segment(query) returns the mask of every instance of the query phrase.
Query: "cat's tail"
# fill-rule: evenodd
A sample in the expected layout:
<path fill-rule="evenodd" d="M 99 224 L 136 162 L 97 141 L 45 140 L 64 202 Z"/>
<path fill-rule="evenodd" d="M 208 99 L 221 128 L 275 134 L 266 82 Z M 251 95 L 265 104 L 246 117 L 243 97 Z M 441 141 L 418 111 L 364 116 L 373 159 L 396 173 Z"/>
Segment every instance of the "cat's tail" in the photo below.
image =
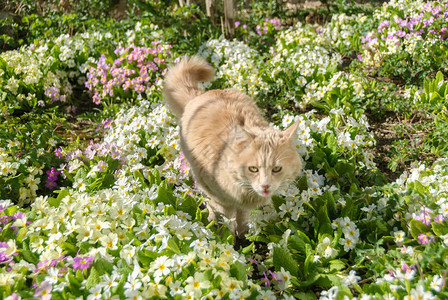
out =
<path fill-rule="evenodd" d="M 195 56 L 189 58 L 185 57 L 178 63 L 169 69 L 165 78 L 165 82 L 164 91 L 166 102 L 171 110 L 179 119 L 182 115 L 187 102 L 205 92 L 200 88 L 198 87 L 198 83 L 201 82 L 209 81 L 213 78 L 214 70 L 206 61 L 199 57 Z"/>

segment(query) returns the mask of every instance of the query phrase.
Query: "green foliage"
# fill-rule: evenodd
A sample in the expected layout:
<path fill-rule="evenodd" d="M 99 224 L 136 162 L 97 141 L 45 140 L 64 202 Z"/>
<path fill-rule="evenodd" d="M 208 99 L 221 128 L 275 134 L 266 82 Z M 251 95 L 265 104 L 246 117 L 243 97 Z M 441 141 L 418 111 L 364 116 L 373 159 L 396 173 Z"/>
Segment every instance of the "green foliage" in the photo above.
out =
<path fill-rule="evenodd" d="M 447 298 L 446 284 L 448 224 L 446 194 L 448 164 L 446 159 L 433 160 L 447 155 L 448 123 L 447 111 L 448 85 L 443 75 L 447 54 L 443 20 L 436 13 L 434 22 L 426 26 L 422 20 L 407 29 L 395 22 L 419 11 L 427 18 L 438 3 L 405 2 L 404 7 L 391 2 L 378 9 L 360 9 L 341 0 L 338 5 L 324 2 L 333 18 L 321 26 L 298 24 L 278 1 L 239 1 L 235 41 L 224 40 L 220 19 L 208 20 L 202 3 L 180 6 L 178 1 L 128 1 L 127 15 L 120 22 L 108 16 L 115 1 L 80 1 L 66 13 L 56 9 L 56 1 L 50 1 L 43 7 L 32 1 L 22 1 L 21 21 L 8 19 L 1 20 L 3 47 L 24 47 L 0 54 L 0 105 L 5 121 L 0 124 L 0 241 L 1 277 L 0 298 L 16 294 L 23 298 L 39 297 L 50 291 L 54 299 L 89 298 L 97 294 L 105 297 L 190 298 L 251 299 L 293 297 L 299 299 L 371 297 L 384 298 Z M 284 129 L 296 122 L 300 123 L 294 145 L 303 159 L 303 175 L 272 198 L 272 203 L 253 211 L 249 224 L 248 245 L 237 252 L 232 246 L 234 239 L 227 225 L 208 221 L 207 198 L 198 191 L 186 159 L 180 151 L 179 126 L 163 104 L 162 85 L 167 66 L 186 53 L 204 56 L 216 70 L 216 80 L 202 85 L 206 88 L 237 88 L 255 98 L 273 125 Z M 374 162 L 376 141 L 370 122 L 391 115 L 397 115 L 389 156 L 391 170 L 407 169 L 395 182 L 388 182 Z M 99 126 L 88 145 L 63 139 L 66 121 Z M 407 35 L 400 37 L 400 44 L 389 43 L 386 33 L 399 36 L 398 25 Z M 130 72 L 120 84 L 114 85 L 114 71 Z M 410 33 L 425 28 L 412 49 Z M 145 82 L 143 66 L 154 68 Z M 93 110 L 90 99 L 102 104 Z"/>
<path fill-rule="evenodd" d="M 63 121 L 51 115 L 45 115 L 41 116 L 33 114 L 24 114 L 19 119 L 12 116 L 6 117 L 8 121 L 0 124 L 0 155 L 2 163 L 0 170 L 0 183 L 2 187 L 0 191 L 0 197 L 3 199 L 10 199 L 21 205 L 27 204 L 31 201 L 38 195 L 52 194 L 52 188 L 46 187 L 46 182 L 48 178 L 46 172 L 53 167 L 57 169 L 62 160 L 55 155 L 55 151 L 63 144 L 64 140 L 55 133 L 58 128 L 64 126 Z M 64 181 L 59 180 L 58 185 L 65 185 Z"/>

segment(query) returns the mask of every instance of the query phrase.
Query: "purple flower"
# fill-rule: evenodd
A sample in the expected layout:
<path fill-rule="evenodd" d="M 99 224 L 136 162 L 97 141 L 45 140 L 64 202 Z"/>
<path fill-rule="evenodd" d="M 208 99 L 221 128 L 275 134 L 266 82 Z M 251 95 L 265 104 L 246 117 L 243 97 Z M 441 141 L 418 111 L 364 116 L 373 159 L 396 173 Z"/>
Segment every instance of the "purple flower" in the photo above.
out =
<path fill-rule="evenodd" d="M 410 266 L 409 267 L 406 263 L 402 263 L 401 268 L 401 269 L 404 273 L 408 273 L 413 271 L 414 269 L 415 271 L 415 266 L 414 264 Z"/>
<path fill-rule="evenodd" d="M 441 223 L 445 221 L 446 219 L 446 217 L 440 214 L 434 217 L 434 222 L 439 223 Z"/>
<path fill-rule="evenodd" d="M 390 27 L 390 21 L 386 20 L 384 21 L 383 21 L 379 24 L 378 29 L 377 27 L 378 32 L 382 32 L 383 30 L 383 28 L 388 27 Z"/>
<path fill-rule="evenodd" d="M 101 160 L 102 161 L 99 161 L 97 165 L 99 172 L 104 172 L 106 169 L 108 165 L 106 162 Z"/>
<path fill-rule="evenodd" d="M 414 218 L 416 220 L 421 222 L 426 225 L 430 225 L 431 223 L 431 217 L 430 213 L 434 212 L 432 210 L 428 208 L 425 208 L 419 212 Z"/>
<path fill-rule="evenodd" d="M 11 257 L 6 255 L 5 252 L 1 251 L 3 252 L 0 252 L 0 263 L 8 262 L 11 258 Z"/>
<path fill-rule="evenodd" d="M 234 25 L 236 26 L 234 27 L 239 27 L 241 23 L 239 22 L 241 21 L 235 21 Z"/>
<path fill-rule="evenodd" d="M 274 272 L 270 270 L 269 271 L 269 272 L 272 277 L 272 279 L 276 281 L 277 282 L 282 282 L 282 280 L 278 278 L 277 274 Z"/>
<path fill-rule="evenodd" d="M 45 186 L 47 188 L 51 190 L 52 190 L 58 186 L 56 182 L 55 181 L 47 180 Z"/>
<path fill-rule="evenodd" d="M 269 287 L 270 285 L 270 281 L 267 276 L 266 273 L 267 272 L 263 272 L 264 277 L 263 278 L 261 281 L 265 283 L 265 287 Z"/>
<path fill-rule="evenodd" d="M 25 213 L 21 212 L 17 212 L 13 215 L 12 220 L 21 219 L 25 217 L 26 217 Z"/>
<path fill-rule="evenodd" d="M 109 128 L 112 124 L 114 121 L 114 119 L 110 118 L 108 118 L 102 121 L 102 122 L 104 126 L 105 129 Z"/>
<path fill-rule="evenodd" d="M 94 258 L 94 256 L 87 256 L 85 257 L 77 257 L 73 258 L 74 262 L 72 266 L 75 270 L 83 270 L 88 268 L 92 265 Z"/>
<path fill-rule="evenodd" d="M 61 159 L 62 157 L 62 148 L 59 148 L 54 151 L 55 156 Z"/>
<path fill-rule="evenodd" d="M 258 265 L 258 261 L 254 259 L 250 258 L 248 258 L 248 262 L 249 261 L 254 264 Z"/>
<path fill-rule="evenodd" d="M 430 242 L 428 236 L 425 234 L 419 234 L 418 237 L 418 242 L 423 245 L 428 244 Z"/>
<path fill-rule="evenodd" d="M 61 173 L 58 171 L 54 169 L 56 168 L 52 167 L 51 169 L 46 171 L 46 173 L 49 177 L 48 178 L 53 181 L 57 180 L 57 175 L 58 175 Z"/>

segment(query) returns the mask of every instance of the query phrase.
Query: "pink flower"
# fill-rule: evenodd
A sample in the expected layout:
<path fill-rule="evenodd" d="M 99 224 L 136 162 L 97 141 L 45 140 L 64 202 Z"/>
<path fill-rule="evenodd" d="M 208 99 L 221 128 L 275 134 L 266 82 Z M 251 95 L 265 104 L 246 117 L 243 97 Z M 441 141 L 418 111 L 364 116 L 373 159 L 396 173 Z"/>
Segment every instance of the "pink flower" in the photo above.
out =
<path fill-rule="evenodd" d="M 94 256 L 88 256 L 86 257 L 77 257 L 73 258 L 74 262 L 72 266 L 75 270 L 83 270 L 88 268 L 92 265 L 94 258 Z"/>
<path fill-rule="evenodd" d="M 425 234 L 419 234 L 418 237 L 418 242 L 423 245 L 428 244 L 430 242 L 427 235 Z"/>
<path fill-rule="evenodd" d="M 101 161 L 98 162 L 97 166 L 100 172 L 104 172 L 108 165 L 106 162 L 101 160 Z"/>
<path fill-rule="evenodd" d="M 51 299 L 51 296 L 52 286 L 49 282 L 45 281 L 43 282 L 42 282 L 40 287 L 36 289 L 34 296 L 35 297 L 40 297 L 41 300 L 50 299 Z"/>

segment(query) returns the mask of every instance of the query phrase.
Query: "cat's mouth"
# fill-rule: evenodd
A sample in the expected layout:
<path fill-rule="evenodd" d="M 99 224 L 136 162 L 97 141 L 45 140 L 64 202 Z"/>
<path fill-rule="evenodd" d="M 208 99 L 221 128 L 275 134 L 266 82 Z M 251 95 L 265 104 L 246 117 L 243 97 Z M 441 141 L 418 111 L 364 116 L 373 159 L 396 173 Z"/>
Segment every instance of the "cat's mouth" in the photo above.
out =
<path fill-rule="evenodd" d="M 261 196 L 263 197 L 267 197 L 272 195 L 272 189 L 267 189 L 261 188 L 263 189 L 258 189 L 257 193 Z"/>

